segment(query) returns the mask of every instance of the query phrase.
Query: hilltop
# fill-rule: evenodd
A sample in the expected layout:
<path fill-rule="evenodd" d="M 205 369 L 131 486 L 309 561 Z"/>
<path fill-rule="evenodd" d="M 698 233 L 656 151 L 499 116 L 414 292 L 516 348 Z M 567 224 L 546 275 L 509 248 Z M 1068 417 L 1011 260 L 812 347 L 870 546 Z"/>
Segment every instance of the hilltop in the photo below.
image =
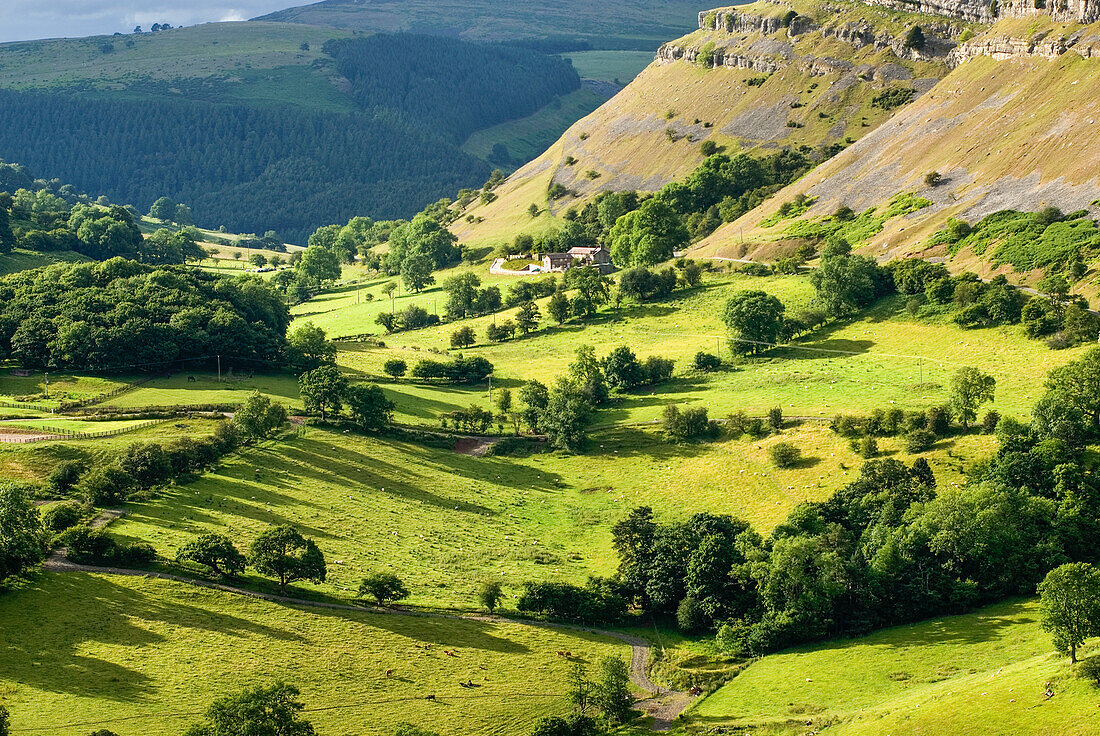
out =
<path fill-rule="evenodd" d="M 565 0 L 555 3 L 521 0 L 504 4 L 490 0 L 370 0 L 324 0 L 315 3 L 286 9 L 265 15 L 255 20 L 300 23 L 366 31 L 411 32 L 453 36 L 474 40 L 546 42 L 570 50 L 588 47 L 598 49 L 654 49 L 667 38 L 676 36 L 691 28 L 699 5 L 688 0 L 642 0 L 638 3 L 615 0 L 596 4 L 582 0 Z"/>

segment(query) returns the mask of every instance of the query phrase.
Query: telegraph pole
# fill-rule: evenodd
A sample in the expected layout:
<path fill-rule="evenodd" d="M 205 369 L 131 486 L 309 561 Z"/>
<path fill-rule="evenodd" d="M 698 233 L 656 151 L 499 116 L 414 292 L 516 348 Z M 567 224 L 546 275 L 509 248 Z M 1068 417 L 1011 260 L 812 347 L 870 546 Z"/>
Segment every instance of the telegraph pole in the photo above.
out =
<path fill-rule="evenodd" d="M 220 355 L 217 356 L 218 376 L 218 382 L 221 382 L 222 378 L 221 377 L 221 368 Z"/>

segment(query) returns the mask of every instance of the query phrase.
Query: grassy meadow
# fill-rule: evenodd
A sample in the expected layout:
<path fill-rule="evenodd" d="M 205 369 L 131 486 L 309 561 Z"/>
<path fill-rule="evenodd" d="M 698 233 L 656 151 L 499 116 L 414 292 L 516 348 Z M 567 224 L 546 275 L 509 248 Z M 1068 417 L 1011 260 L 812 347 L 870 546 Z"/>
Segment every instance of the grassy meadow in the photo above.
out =
<path fill-rule="evenodd" d="M 1095 688 L 1074 676 L 1067 658 L 1052 652 L 1049 636 L 1038 628 L 1039 610 L 1034 601 L 1009 601 L 973 613 L 884 630 L 862 638 L 788 650 L 757 661 L 691 711 L 695 728 L 726 726 L 752 729 L 753 734 L 804 734 L 810 725 L 824 733 L 842 736 L 893 734 L 952 734 L 970 736 L 992 734 L 1037 733 L 1065 736 L 1095 733 L 1100 726 Z M 1044 698 L 1046 684 L 1051 683 L 1056 696 Z"/>
<path fill-rule="evenodd" d="M 617 51 L 596 50 L 592 51 L 577 51 L 560 54 L 569 60 L 582 78 L 625 84 L 629 83 L 654 60 L 654 53 L 644 51 Z"/>
<path fill-rule="evenodd" d="M 411 722 L 448 736 L 471 733 L 529 733 L 538 717 L 568 712 L 564 693 L 569 662 L 555 654 L 563 649 L 590 663 L 604 656 L 631 657 L 628 645 L 587 634 L 503 623 L 417 618 L 407 616 L 286 606 L 155 579 L 79 574 L 45 574 L 0 598 L 0 698 L 11 711 L 13 732 L 34 731 L 59 736 L 84 736 L 94 728 L 108 728 L 124 736 L 175 736 L 196 720 L 213 698 L 281 678 L 299 685 L 311 722 L 326 736 L 354 736 L 391 733 L 400 722 Z M 470 690 L 458 684 L 469 680 L 478 686 Z M 429 693 L 438 697 L 434 704 L 423 699 Z"/>
<path fill-rule="evenodd" d="M 626 428 L 596 433 L 587 455 L 542 454 L 526 458 L 468 456 L 455 451 L 306 427 L 278 442 L 244 450 L 193 482 L 167 489 L 149 500 L 126 504 L 126 516 L 111 526 L 119 536 L 151 542 L 162 556 L 170 558 L 195 535 L 213 531 L 225 533 L 243 547 L 268 525 L 290 523 L 316 539 L 330 564 L 328 581 L 316 590 L 337 597 L 352 596 L 362 576 L 377 569 L 398 572 L 409 584 L 412 604 L 465 607 L 476 605 L 476 590 L 487 578 L 504 580 L 508 596 L 516 595 L 523 580 L 547 579 L 583 583 L 589 575 L 613 574 L 618 561 L 611 547 L 610 527 L 632 507 L 650 504 L 663 520 L 680 519 L 697 512 L 729 513 L 747 519 L 766 532 L 803 500 L 822 500 L 854 478 L 861 462 L 846 442 L 818 423 L 797 426 L 762 441 L 741 440 L 686 446 L 668 445 L 652 430 Z M 991 450 L 992 437 L 972 435 L 941 443 L 928 457 L 940 483 L 960 482 L 962 469 Z M 791 441 L 803 448 L 805 459 L 797 468 L 776 469 L 768 459 L 767 447 L 777 441 Z M 911 463 L 913 458 L 885 439 L 881 451 Z"/>
<path fill-rule="evenodd" d="M 738 291 L 762 289 L 779 297 L 793 314 L 810 305 L 814 294 L 808 280 L 800 276 L 754 277 L 737 274 L 710 274 L 703 287 L 681 292 L 666 302 L 624 306 L 583 323 L 549 324 L 544 300 L 539 303 L 544 315 L 540 331 L 502 343 L 485 344 L 485 329 L 490 323 L 512 317 L 515 310 L 383 337 L 386 348 L 344 343 L 337 360 L 344 369 L 380 377 L 386 359 L 402 358 L 411 366 L 428 351 L 448 350 L 450 334 L 460 325 L 472 326 L 481 342 L 458 352 L 486 357 L 495 367 L 494 386 L 516 388 L 526 379 L 549 381 L 567 372 L 579 344 L 593 345 L 601 356 L 619 345 L 629 345 L 641 359 L 653 354 L 673 358 L 677 365 L 673 381 L 618 397 L 598 415 L 597 424 L 649 422 L 659 419 L 662 406 L 668 403 L 701 403 L 716 417 L 740 410 L 759 415 L 778 405 L 789 416 L 828 418 L 839 413 L 865 413 L 877 408 L 920 408 L 948 401 L 951 376 L 961 367 L 971 364 L 997 379 L 996 409 L 1024 417 L 1042 391 L 1042 377 L 1050 370 L 1078 356 L 1085 348 L 1053 352 L 1043 342 L 1028 339 L 1020 326 L 963 331 L 943 316 L 910 317 L 899 298 L 885 300 L 853 321 L 828 326 L 759 357 L 732 360 L 721 313 L 725 302 Z M 489 404 L 486 387 L 443 389 L 401 382 L 385 384 L 403 421 L 432 423 L 440 414 L 470 403 Z M 376 313 L 381 303 L 348 305 L 354 295 L 346 289 L 321 302 L 333 305 L 332 311 L 310 312 L 311 302 L 299 308 L 303 318 L 320 325 L 347 325 L 351 314 Z M 710 375 L 692 371 L 690 364 L 695 352 L 720 352 L 727 367 Z M 441 291 L 438 296 L 420 295 L 419 300 L 444 299 Z"/>

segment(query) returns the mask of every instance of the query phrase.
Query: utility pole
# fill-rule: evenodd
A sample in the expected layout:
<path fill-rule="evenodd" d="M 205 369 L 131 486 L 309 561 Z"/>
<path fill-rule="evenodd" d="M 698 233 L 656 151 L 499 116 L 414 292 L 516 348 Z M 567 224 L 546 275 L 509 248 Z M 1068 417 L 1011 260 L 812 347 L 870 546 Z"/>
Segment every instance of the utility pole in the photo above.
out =
<path fill-rule="evenodd" d="M 221 377 L 221 368 L 220 355 L 217 356 L 218 378 L 218 382 L 221 382 L 222 378 Z"/>
<path fill-rule="evenodd" d="M 48 371 L 45 374 L 45 398 L 49 400 L 49 380 Z"/>

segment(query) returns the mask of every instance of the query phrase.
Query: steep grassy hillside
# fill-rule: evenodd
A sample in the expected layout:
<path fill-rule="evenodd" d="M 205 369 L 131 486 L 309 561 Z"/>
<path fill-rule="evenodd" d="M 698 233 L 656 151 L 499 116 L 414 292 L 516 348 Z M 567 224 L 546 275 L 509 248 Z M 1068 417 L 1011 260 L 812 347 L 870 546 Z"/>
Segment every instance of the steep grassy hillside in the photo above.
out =
<path fill-rule="evenodd" d="M 895 114 L 887 123 L 738 221 L 717 230 L 697 252 L 701 255 L 749 257 L 772 250 L 767 244 L 789 239 L 798 221 L 768 221 L 780 206 L 801 193 L 817 199 L 800 221 L 819 221 L 844 205 L 857 212 L 883 204 L 899 192 L 915 192 L 933 202 L 931 207 L 887 223 L 881 232 L 861 243 L 867 252 L 883 256 L 952 256 L 952 264 L 994 274 L 995 247 L 979 253 L 964 248 L 953 255 L 947 244 L 932 246 L 928 240 L 951 216 L 974 224 L 985 215 L 1004 209 L 1034 211 L 1053 205 L 1066 212 L 1081 209 L 1095 217 L 1100 188 L 1100 148 L 1096 144 L 1094 123 L 1100 111 L 1100 65 L 1087 42 L 1096 27 L 1056 24 L 1040 18 L 1027 22 L 1010 18 L 962 45 L 952 57 L 960 65 L 928 93 Z M 931 187 L 924 178 L 934 170 L 944 178 L 941 184 Z M 1037 274 L 1009 273 L 1014 281 L 1025 281 Z M 1081 254 L 1086 261 L 1094 260 L 1097 254 L 1086 248 Z M 1084 283 L 1081 290 L 1093 294 L 1096 288 Z M 1005 265 L 998 270 L 1011 273 L 1013 266 Z"/>
<path fill-rule="evenodd" d="M 890 114 L 890 107 L 929 89 L 947 73 L 947 53 L 970 24 L 853 3 L 826 6 L 813 0 L 793 2 L 795 20 L 786 19 L 787 9 L 766 2 L 704 14 L 700 30 L 662 47 L 655 62 L 615 98 L 570 128 L 546 153 L 517 171 L 497 192 L 498 200 L 469 208 L 474 221 L 460 220 L 454 229 L 464 241 L 503 240 L 517 230 L 540 229 L 544 223 L 525 214 L 532 202 L 556 214 L 599 191 L 633 189 L 652 191 L 691 172 L 702 159 L 702 143 L 707 140 L 726 148 L 844 147 L 878 127 Z M 919 24 L 929 29 L 925 48 L 919 51 L 905 46 L 906 29 Z M 548 203 L 547 188 L 556 181 L 575 193 Z"/>
<path fill-rule="evenodd" d="M 599 49 L 654 49 L 664 41 L 694 27 L 699 5 L 689 0 L 643 0 L 636 2 L 614 0 L 597 3 L 576 0 L 548 3 L 537 0 L 519 0 L 507 3 L 484 0 L 325 0 L 268 14 L 256 20 L 322 25 L 354 30 L 429 33 L 479 40 L 546 40 L 563 43 L 580 41 Z"/>
<path fill-rule="evenodd" d="M 1095 707 L 1096 689 L 1074 675 L 1067 658 L 1052 652 L 1049 636 L 1038 628 L 1038 610 L 1034 602 L 1009 602 L 974 613 L 886 630 L 864 638 L 788 651 L 760 659 L 691 712 L 692 728 L 722 725 L 751 728 L 753 734 L 803 734 L 813 732 L 841 736 L 892 734 L 957 734 L 961 736 L 983 736 L 987 734 L 1057 734 L 1061 736 L 1084 736 L 1100 729 L 1100 711 Z M 1043 693 L 1050 682 L 1056 695 L 1048 700 Z"/>

